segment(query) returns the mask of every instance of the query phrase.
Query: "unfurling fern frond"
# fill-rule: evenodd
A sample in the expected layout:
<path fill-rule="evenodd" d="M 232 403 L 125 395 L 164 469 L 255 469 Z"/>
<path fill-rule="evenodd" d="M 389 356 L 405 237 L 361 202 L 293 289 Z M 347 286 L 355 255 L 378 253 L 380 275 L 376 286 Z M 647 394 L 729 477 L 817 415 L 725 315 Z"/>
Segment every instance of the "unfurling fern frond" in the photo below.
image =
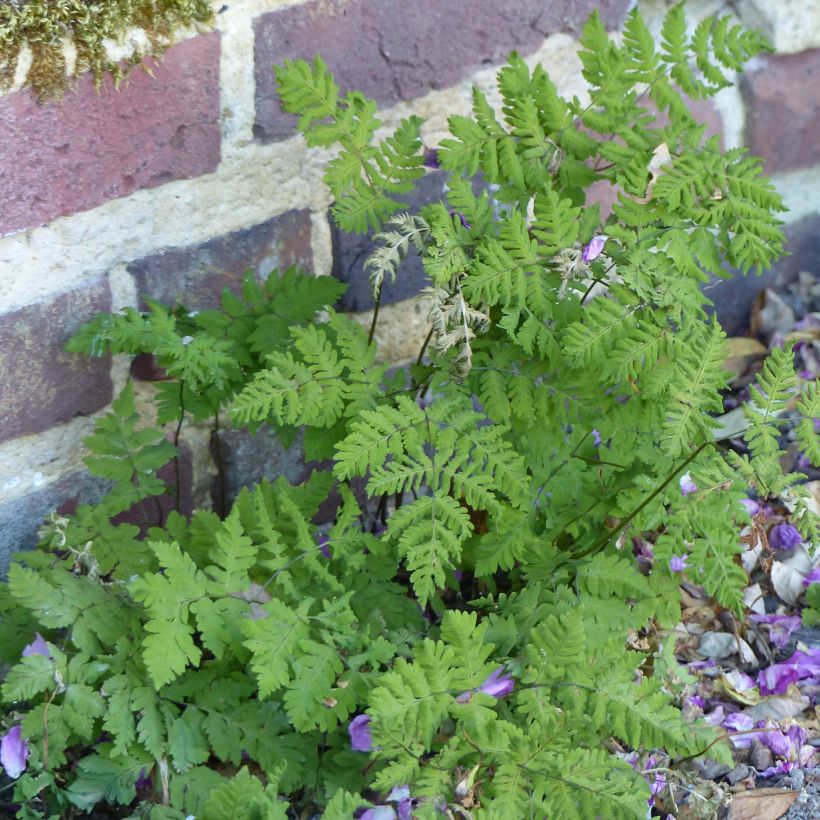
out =
<path fill-rule="evenodd" d="M 380 293 L 383 281 L 387 275 L 391 282 L 395 281 L 398 268 L 412 245 L 419 254 L 423 252 L 426 239 L 430 232 L 430 227 L 422 217 L 404 212 L 394 216 L 388 221 L 389 225 L 395 226 L 396 230 L 386 231 L 376 234 L 373 239 L 376 248 L 364 263 L 364 270 L 369 270 L 371 289 L 375 299 Z"/>

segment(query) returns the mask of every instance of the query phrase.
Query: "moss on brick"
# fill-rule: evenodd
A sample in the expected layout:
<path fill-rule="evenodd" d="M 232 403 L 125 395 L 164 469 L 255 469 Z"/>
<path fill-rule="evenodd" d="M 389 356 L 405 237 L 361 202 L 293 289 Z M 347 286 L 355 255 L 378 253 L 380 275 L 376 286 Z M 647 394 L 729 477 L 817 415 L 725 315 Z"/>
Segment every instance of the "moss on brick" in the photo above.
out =
<path fill-rule="evenodd" d="M 106 40 L 120 41 L 129 30 L 140 29 L 147 33 L 150 43 L 148 54 L 159 54 L 172 43 L 173 32 L 180 26 L 209 23 L 213 16 L 208 0 L 13 0 L 9 3 L 0 3 L 0 88 L 7 88 L 13 82 L 21 49 L 27 45 L 31 48 L 33 60 L 25 81 L 42 99 L 62 96 L 68 80 L 67 69 L 63 53 L 63 42 L 69 40 L 75 45 L 77 54 L 75 73 L 91 71 L 98 84 L 108 71 L 117 83 L 145 56 L 145 52 L 136 53 L 122 64 L 111 60 L 105 45 Z"/>

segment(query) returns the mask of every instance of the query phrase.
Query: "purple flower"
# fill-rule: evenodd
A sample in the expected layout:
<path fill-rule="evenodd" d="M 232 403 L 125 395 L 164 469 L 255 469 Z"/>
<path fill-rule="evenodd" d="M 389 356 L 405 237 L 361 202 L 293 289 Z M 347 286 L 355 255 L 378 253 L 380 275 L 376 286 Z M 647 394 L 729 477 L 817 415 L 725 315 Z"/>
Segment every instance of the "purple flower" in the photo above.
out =
<path fill-rule="evenodd" d="M 689 568 L 687 561 L 689 557 L 687 553 L 682 556 L 673 555 L 669 562 L 669 567 L 672 572 L 682 572 Z"/>
<path fill-rule="evenodd" d="M 702 696 L 696 695 L 691 695 L 684 698 L 684 705 L 699 708 L 702 712 L 705 708 L 705 701 Z"/>
<path fill-rule="evenodd" d="M 332 554 L 329 546 L 330 538 L 326 535 L 320 535 L 318 539 L 318 543 L 320 551 L 325 558 L 330 559 L 332 558 Z"/>
<path fill-rule="evenodd" d="M 780 549 L 792 549 L 798 546 L 802 543 L 802 537 L 799 531 L 791 524 L 782 523 L 775 526 L 769 531 L 768 538 L 769 546 Z"/>
<path fill-rule="evenodd" d="M 437 149 L 433 148 L 425 147 L 423 151 L 423 165 L 429 168 L 436 169 L 440 167 L 440 163 Z"/>
<path fill-rule="evenodd" d="M 608 238 L 604 235 L 595 235 L 583 249 L 582 254 L 582 259 L 584 263 L 589 263 L 595 260 L 601 253 Z"/>
<path fill-rule="evenodd" d="M 16 725 L 5 734 L 0 741 L 0 763 L 8 776 L 13 779 L 17 779 L 25 769 L 29 751 L 27 741 L 21 737 L 21 725 Z"/>
<path fill-rule="evenodd" d="M 806 588 L 807 587 L 814 583 L 820 582 L 820 567 L 816 567 L 810 571 L 809 574 L 804 577 L 803 584 Z"/>
<path fill-rule="evenodd" d="M 502 666 L 489 675 L 486 680 L 482 683 L 478 690 L 497 699 L 504 697 L 513 691 L 515 683 L 513 678 L 508 675 L 504 675 L 504 667 Z"/>
<path fill-rule="evenodd" d="M 679 483 L 682 496 L 687 496 L 697 491 L 697 487 L 691 477 L 689 472 L 686 472 L 681 478 Z"/>
<path fill-rule="evenodd" d="M 39 655 L 51 658 L 50 651 L 46 642 L 40 634 L 39 632 L 36 632 L 35 639 L 24 647 L 21 653 L 22 657 L 26 657 L 34 655 Z"/>
<path fill-rule="evenodd" d="M 398 820 L 411 820 L 412 814 L 413 800 L 410 795 L 410 790 L 408 785 L 394 787 L 386 798 L 388 802 L 393 802 L 397 803 Z"/>
<path fill-rule="evenodd" d="M 371 735 L 369 726 L 370 718 L 367 714 L 363 714 L 354 718 L 349 724 L 348 731 L 351 741 L 351 748 L 355 751 L 370 752 L 373 748 Z"/>
<path fill-rule="evenodd" d="M 591 429 L 591 433 L 595 447 L 600 447 L 602 442 L 602 438 L 600 432 L 596 429 Z"/>
<path fill-rule="evenodd" d="M 746 498 L 740 500 L 740 503 L 751 517 L 755 515 L 762 509 L 760 503 L 755 500 Z"/>
<path fill-rule="evenodd" d="M 793 632 L 801 628 L 802 624 L 802 620 L 800 616 L 775 615 L 759 614 L 753 614 L 749 617 L 757 623 L 769 625 L 770 629 L 770 639 L 773 645 L 778 648 L 784 648 L 787 644 Z"/>
<path fill-rule="evenodd" d="M 460 221 L 462 226 L 467 229 L 471 228 L 470 224 L 462 213 L 457 211 L 453 209 L 449 209 L 449 215 L 452 217 L 457 216 Z"/>

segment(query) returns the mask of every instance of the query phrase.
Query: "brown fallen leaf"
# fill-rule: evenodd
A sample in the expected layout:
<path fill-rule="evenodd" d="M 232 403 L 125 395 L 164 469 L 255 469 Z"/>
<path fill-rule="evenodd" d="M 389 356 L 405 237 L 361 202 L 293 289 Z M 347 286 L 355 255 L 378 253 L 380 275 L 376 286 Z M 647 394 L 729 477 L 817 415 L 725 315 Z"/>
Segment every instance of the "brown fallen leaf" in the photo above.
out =
<path fill-rule="evenodd" d="M 732 382 L 733 384 L 743 377 L 752 366 L 768 354 L 768 348 L 756 339 L 747 337 L 731 337 L 727 343 L 728 351 L 724 364 L 725 368 L 733 373 Z"/>
<path fill-rule="evenodd" d="M 798 793 L 794 791 L 789 791 L 776 788 L 761 788 L 733 795 L 729 813 L 729 820 L 777 820 L 785 814 L 797 799 Z"/>

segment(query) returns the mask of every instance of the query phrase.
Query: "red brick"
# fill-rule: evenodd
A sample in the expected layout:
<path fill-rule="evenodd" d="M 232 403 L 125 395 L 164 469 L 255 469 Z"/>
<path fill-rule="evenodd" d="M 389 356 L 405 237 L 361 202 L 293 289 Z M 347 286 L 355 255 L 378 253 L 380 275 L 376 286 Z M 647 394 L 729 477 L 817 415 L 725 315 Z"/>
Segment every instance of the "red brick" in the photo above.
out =
<path fill-rule="evenodd" d="M 227 287 L 239 294 L 242 276 L 250 268 L 262 280 L 275 268 L 283 269 L 293 264 L 307 271 L 312 269 L 310 212 L 306 210 L 293 210 L 272 218 L 266 222 L 195 245 L 167 249 L 129 264 L 128 271 L 136 280 L 138 293 L 167 305 L 184 304 L 186 308 L 199 310 L 217 307 L 223 290 Z"/>
<path fill-rule="evenodd" d="M 745 141 L 753 153 L 764 158 L 766 172 L 771 173 L 814 166 L 820 159 L 820 48 L 790 55 L 776 55 L 761 59 L 755 69 L 742 76 L 741 89 L 747 108 Z"/>
<path fill-rule="evenodd" d="M 0 235 L 35 227 L 61 216 L 86 210 L 112 199 L 174 180 L 194 177 L 216 170 L 220 157 L 219 35 L 214 33 L 190 39 L 169 49 L 160 63 L 150 65 L 153 76 L 137 68 L 117 91 L 107 78 L 98 93 L 89 74 L 81 77 L 62 102 L 40 104 L 29 89 L 0 98 L 0 179 Z"/>
<path fill-rule="evenodd" d="M 82 324 L 99 312 L 111 310 L 111 295 L 107 280 L 101 279 L 94 284 L 62 294 L 51 301 L 38 303 L 0 316 L 0 441 L 42 431 L 58 423 L 67 421 L 76 415 L 87 415 L 108 404 L 112 396 L 109 357 L 95 359 L 63 351 L 64 343 Z"/>
<path fill-rule="evenodd" d="M 499 64 L 513 49 L 523 54 L 534 52 L 547 36 L 561 31 L 577 34 L 590 13 L 597 8 L 609 28 L 619 26 L 631 4 L 628 0 L 477 0 L 429 0 L 422 4 L 398 0 L 314 0 L 260 16 L 255 22 L 256 136 L 266 142 L 288 137 L 295 132 L 295 118 L 282 113 L 277 100 L 272 66 L 288 58 L 310 58 L 319 53 L 330 67 L 343 90 L 360 90 L 383 104 L 414 98 L 431 90 L 449 87 L 485 64 Z"/>

